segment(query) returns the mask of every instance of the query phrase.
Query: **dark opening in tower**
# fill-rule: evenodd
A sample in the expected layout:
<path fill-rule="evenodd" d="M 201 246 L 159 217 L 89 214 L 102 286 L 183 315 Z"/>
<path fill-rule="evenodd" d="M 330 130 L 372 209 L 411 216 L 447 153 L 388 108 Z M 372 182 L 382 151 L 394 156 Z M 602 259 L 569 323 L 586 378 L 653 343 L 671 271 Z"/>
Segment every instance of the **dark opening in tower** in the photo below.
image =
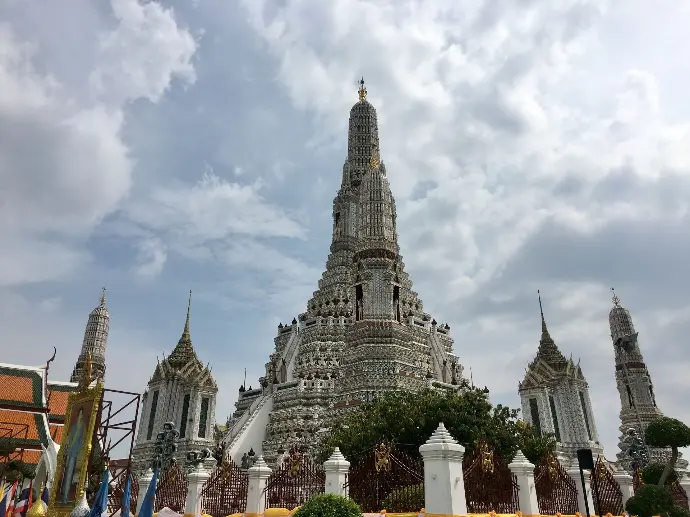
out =
<path fill-rule="evenodd" d="M 362 284 L 358 284 L 356 287 L 356 321 L 363 319 L 363 291 Z"/>
<path fill-rule="evenodd" d="M 399 301 L 399 286 L 395 285 L 393 291 L 393 306 L 395 313 L 395 317 L 398 322 L 402 321 L 401 320 L 400 308 Z"/>
<path fill-rule="evenodd" d="M 634 407 L 635 406 L 633 398 L 632 393 L 630 386 L 626 384 L 626 389 L 628 396 L 629 401 L 629 405 L 630 407 Z"/>
<path fill-rule="evenodd" d="M 340 221 L 340 212 L 336 212 L 334 220 L 335 225 L 335 229 L 337 230 L 339 229 Z"/>

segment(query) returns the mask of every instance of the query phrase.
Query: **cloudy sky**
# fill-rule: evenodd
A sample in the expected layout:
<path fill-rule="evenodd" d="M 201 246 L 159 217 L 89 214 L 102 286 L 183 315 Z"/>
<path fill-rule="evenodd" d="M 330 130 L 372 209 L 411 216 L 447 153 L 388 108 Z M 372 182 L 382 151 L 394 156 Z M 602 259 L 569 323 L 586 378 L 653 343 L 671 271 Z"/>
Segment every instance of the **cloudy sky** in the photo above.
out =
<path fill-rule="evenodd" d="M 427 310 L 452 327 L 456 351 L 476 382 L 490 387 L 494 401 L 518 407 L 517 384 L 537 348 L 540 328 L 536 291 L 541 288 L 549 329 L 563 352 L 580 360 L 591 387 L 598 427 L 609 456 L 616 452 L 619 402 L 613 378 L 613 354 L 607 319 L 612 285 L 633 314 L 662 410 L 690 422 L 687 338 L 690 333 L 688 202 L 690 198 L 690 110 L 687 98 L 690 64 L 681 50 L 689 46 L 690 4 L 673 0 L 562 0 L 556 3 L 533 0 L 228 0 L 167 1 L 114 0 L 44 3 L 0 0 L 0 322 L 3 362 L 39 365 L 59 348 L 51 378 L 67 379 L 78 354 L 88 313 L 97 303 L 101 286 L 107 286 L 112 323 L 108 354 L 108 386 L 142 391 L 160 355 L 171 352 L 182 330 L 189 288 L 193 290 L 192 337 L 201 360 L 210 362 L 220 387 L 217 420 L 231 412 L 245 367 L 254 385 L 273 344 L 276 327 L 302 311 L 321 274 L 330 243 L 331 209 L 345 157 L 348 110 L 356 100 L 356 81 L 363 75 L 379 115 L 382 154 L 398 204 L 400 241 L 407 268 Z"/>

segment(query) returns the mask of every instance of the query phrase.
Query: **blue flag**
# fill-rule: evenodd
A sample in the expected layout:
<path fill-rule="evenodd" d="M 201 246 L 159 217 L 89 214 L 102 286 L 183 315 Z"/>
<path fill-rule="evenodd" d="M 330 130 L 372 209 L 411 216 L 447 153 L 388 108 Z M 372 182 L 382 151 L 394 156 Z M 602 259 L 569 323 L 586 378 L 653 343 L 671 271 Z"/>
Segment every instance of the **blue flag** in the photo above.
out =
<path fill-rule="evenodd" d="M 148 487 L 145 498 L 140 507 L 138 517 L 153 517 L 155 502 L 157 480 L 158 478 L 158 467 L 156 466 L 153 477 Z"/>
<path fill-rule="evenodd" d="M 106 512 L 108 504 L 109 481 L 109 470 L 106 468 L 98 491 L 92 507 L 89 514 L 89 517 L 101 517 L 104 512 Z"/>
<path fill-rule="evenodd" d="M 47 486 L 45 486 L 43 491 L 41 495 L 41 500 L 43 504 L 44 510 L 47 510 L 49 501 L 49 490 Z"/>
<path fill-rule="evenodd" d="M 125 472 L 126 477 L 126 481 L 122 499 L 121 510 L 121 517 L 130 517 L 131 488 L 131 482 L 130 471 Z"/>

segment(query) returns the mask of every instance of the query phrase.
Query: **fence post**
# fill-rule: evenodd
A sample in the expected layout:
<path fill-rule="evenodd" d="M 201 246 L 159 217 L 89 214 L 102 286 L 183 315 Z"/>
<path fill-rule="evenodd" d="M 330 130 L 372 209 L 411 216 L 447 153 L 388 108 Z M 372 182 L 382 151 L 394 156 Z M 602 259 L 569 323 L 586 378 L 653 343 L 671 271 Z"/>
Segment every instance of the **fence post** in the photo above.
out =
<path fill-rule="evenodd" d="M 465 448 L 456 441 L 447 431 L 443 423 L 440 423 L 437 429 L 425 444 L 421 445 L 419 450 L 424 462 L 424 488 L 425 508 L 426 514 L 441 514 L 459 516 L 467 515 L 466 499 L 462 466 Z"/>
<path fill-rule="evenodd" d="M 634 490 L 633 479 L 631 475 L 626 472 L 622 470 L 617 471 L 613 472 L 613 476 L 616 481 L 621 489 L 622 497 L 622 503 L 625 510 L 625 503 L 634 495 Z"/>
<path fill-rule="evenodd" d="M 539 515 L 539 509 L 535 483 L 535 477 L 534 473 L 535 465 L 528 461 L 522 452 L 518 450 L 513 460 L 508 466 L 510 471 L 517 477 L 519 509 L 524 515 Z"/>
<path fill-rule="evenodd" d="M 679 480 L 678 481 L 681 487 L 685 492 L 689 499 L 689 505 L 690 503 L 690 477 L 689 477 L 687 472 L 681 476 L 679 476 Z"/>
<path fill-rule="evenodd" d="M 591 515 L 596 515 L 597 508 L 595 508 L 592 494 L 590 481 L 591 473 L 589 470 L 583 470 L 585 488 L 584 492 L 583 490 L 579 467 L 576 459 L 575 458 L 567 470 L 567 474 L 574 480 L 577 490 L 578 510 L 584 514 L 585 510 L 585 499 L 586 501 Z"/>
<path fill-rule="evenodd" d="M 346 486 L 347 476 L 349 472 L 350 463 L 344 457 L 337 446 L 329 458 L 323 465 L 325 473 L 325 493 L 341 495 L 347 497 L 348 491 Z"/>
<path fill-rule="evenodd" d="M 201 463 L 187 475 L 188 485 L 187 495 L 185 509 L 185 517 L 189 516 L 193 516 L 198 514 L 202 514 L 201 507 L 202 499 L 201 494 L 205 484 L 211 476 L 205 469 Z"/>
<path fill-rule="evenodd" d="M 248 469 L 248 485 L 247 502 L 246 517 L 256 517 L 262 515 L 265 510 L 265 494 L 264 494 L 268 479 L 271 475 L 272 471 L 264 461 L 263 456 L 259 456 L 254 465 Z"/>
<path fill-rule="evenodd" d="M 150 468 L 140 476 L 138 481 L 139 487 L 137 499 L 136 515 L 138 515 L 142 505 L 145 499 L 148 488 L 153 478 L 153 472 Z"/>

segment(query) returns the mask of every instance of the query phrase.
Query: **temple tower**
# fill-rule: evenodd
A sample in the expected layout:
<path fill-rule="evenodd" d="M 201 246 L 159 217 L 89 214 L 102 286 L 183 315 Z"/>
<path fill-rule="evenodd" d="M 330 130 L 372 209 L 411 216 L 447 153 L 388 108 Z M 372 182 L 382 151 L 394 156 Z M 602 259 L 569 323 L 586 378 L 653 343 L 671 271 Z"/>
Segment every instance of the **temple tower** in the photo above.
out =
<path fill-rule="evenodd" d="M 173 422 L 180 433 L 176 458 L 183 465 L 188 451 L 208 448 L 212 449 L 214 445 L 214 419 L 216 400 L 218 389 L 208 366 L 204 366 L 198 358 L 192 344 L 190 329 L 191 290 L 184 329 L 177 345 L 169 356 L 158 363 L 142 398 L 142 408 L 137 437 L 132 459 L 134 471 L 146 470 L 151 466 L 154 455 L 154 447 L 156 438 L 166 422 Z"/>
<path fill-rule="evenodd" d="M 293 445 L 299 443 L 308 448 L 326 428 L 334 415 L 375 399 L 378 394 L 388 390 L 459 389 L 463 369 L 453 352 L 449 326 L 437 323 L 424 309 L 408 275 L 398 246 L 395 201 L 391 191 L 385 165 L 381 160 L 377 112 L 367 98 L 368 93 L 362 79 L 358 92 L 358 99 L 350 110 L 346 160 L 342 169 L 341 185 L 333 202 L 333 234 L 324 272 L 304 312 L 287 325 L 278 325 L 274 351 L 265 366 L 265 373 L 255 388 L 242 386 L 225 441 L 226 454 L 236 461 L 251 450 L 273 463 Z"/>
<path fill-rule="evenodd" d="M 110 316 L 106 304 L 105 288 L 103 288 L 98 307 L 93 309 L 89 315 L 85 331 L 81 350 L 76 364 L 71 375 L 70 382 L 77 383 L 81 377 L 81 374 L 87 359 L 87 355 L 90 355 L 92 370 L 97 379 L 103 379 L 105 374 L 106 365 L 105 358 L 110 322 Z"/>
<path fill-rule="evenodd" d="M 634 429 L 643 439 L 646 427 L 653 420 L 663 414 L 657 406 L 653 383 L 639 345 L 638 336 L 630 312 L 621 305 L 620 299 L 614 292 L 612 300 L 613 306 L 609 313 L 609 326 L 614 347 L 616 383 L 621 403 L 620 420 L 620 429 L 621 434 L 619 444 L 620 451 L 617 455 L 619 465 L 627 471 L 632 471 L 632 459 L 628 454 L 628 446 L 625 439 L 629 429 Z M 651 462 L 666 462 L 670 455 L 670 450 L 662 449 L 648 448 L 648 455 Z M 684 469 L 687 465 L 687 461 L 679 459 L 678 468 Z"/>
<path fill-rule="evenodd" d="M 545 321 L 541 299 L 539 293 L 539 302 L 541 317 L 541 337 L 536 357 L 527 367 L 525 378 L 519 385 L 523 418 L 525 422 L 533 426 L 539 434 L 553 434 L 557 443 L 557 451 L 562 458 L 572 460 L 576 455 L 577 450 L 583 448 L 591 448 L 595 456 L 603 454 L 603 448 L 600 444 L 589 394 L 588 384 L 582 372 L 579 362 L 575 364 L 572 359 L 566 359 L 550 335 Z"/>

